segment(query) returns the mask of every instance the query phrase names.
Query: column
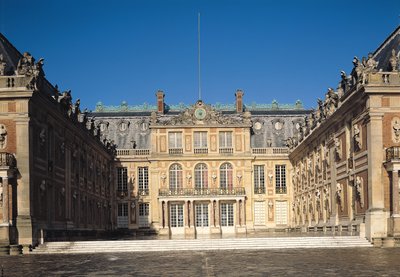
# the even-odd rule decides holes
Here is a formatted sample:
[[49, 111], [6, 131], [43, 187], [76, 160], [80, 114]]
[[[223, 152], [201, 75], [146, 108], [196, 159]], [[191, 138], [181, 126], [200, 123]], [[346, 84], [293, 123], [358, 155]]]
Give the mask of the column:
[[165, 227], [163, 228], [169, 228], [169, 201], [165, 201], [164, 210], [164, 221]]
[[164, 228], [164, 216], [163, 205], [163, 201], [159, 201], [159, 215], [160, 229], [163, 228]]
[[8, 178], [6, 177], [2, 177], [3, 195], [3, 222], [8, 224], [9, 222], [9, 191]]
[[220, 206], [219, 200], [216, 200], [215, 211], [215, 219], [216, 227], [220, 228], [218, 227], [220, 227], [220, 215], [219, 208], [220, 210], [219, 204]]
[[190, 224], [190, 201], [185, 201], [184, 204], [184, 226], [185, 228], [189, 228]]
[[[382, 164], [383, 152], [382, 154], [383, 140], [382, 132], [383, 128], [383, 113], [374, 112], [370, 112], [369, 121], [367, 127], [368, 163], [369, 168], [368, 173], [368, 209], [366, 213], [365, 222], [366, 231], [365, 235], [370, 241], [372, 238], [387, 237], [387, 222], [388, 214], [385, 210], [384, 199], [384, 192], [382, 182]], [[378, 100], [371, 96], [370, 97], [370, 103], [373, 104]]]
[[246, 225], [245, 210], [245, 202], [244, 198], [241, 202], [241, 226]]
[[189, 210], [190, 212], [189, 217], [190, 223], [189, 227], [193, 227], [194, 229], [195, 225], [194, 215], [195, 211], [195, 206], [194, 201], [190, 202], [189, 200]]
[[236, 220], [236, 224], [234, 225], [239, 226], [241, 225], [240, 220], [240, 212], [241, 214], [240, 207], [240, 203], [238, 198], [236, 201], [236, 216], [235, 214]]
[[399, 216], [399, 178], [398, 174], [399, 174], [397, 170], [393, 170], [392, 173], [392, 185], [391, 183], [392, 191], [392, 215], [396, 215]]

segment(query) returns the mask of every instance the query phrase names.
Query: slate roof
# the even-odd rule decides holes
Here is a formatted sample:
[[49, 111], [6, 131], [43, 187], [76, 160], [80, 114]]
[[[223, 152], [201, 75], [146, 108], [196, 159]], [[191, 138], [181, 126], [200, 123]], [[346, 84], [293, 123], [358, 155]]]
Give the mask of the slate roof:
[[392, 71], [392, 69], [389, 60], [391, 58], [392, 54], [392, 50], [395, 49], [396, 53], [397, 56], [400, 50], [400, 25], [399, 27], [395, 29], [393, 33], [380, 45], [374, 53], [373, 55], [374, 55], [375, 60], [379, 62], [378, 66], [378, 70], [387, 71]]
[[8, 41], [4, 35], [0, 33], [0, 56], [2, 53], [3, 57], [3, 60], [7, 63], [7, 67], [5, 73], [5, 75], [14, 75], [14, 73], [17, 67], [19, 59], [22, 57], [22, 54]]

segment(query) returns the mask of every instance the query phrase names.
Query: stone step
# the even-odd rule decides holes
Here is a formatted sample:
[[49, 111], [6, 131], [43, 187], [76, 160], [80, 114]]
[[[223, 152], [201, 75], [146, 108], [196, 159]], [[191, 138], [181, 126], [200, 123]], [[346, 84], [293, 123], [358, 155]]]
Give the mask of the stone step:
[[94, 253], [117, 252], [137, 252], [160, 251], [178, 251], [191, 250], [204, 251], [211, 250], [258, 249], [318, 248], [368, 247], [373, 247], [366, 239], [352, 236], [342, 237], [281, 237], [259, 238], [216, 239], [178, 240], [131, 240], [109, 241], [87, 241], [65, 242], [48, 242], [33, 250], [32, 254], [69, 253]]

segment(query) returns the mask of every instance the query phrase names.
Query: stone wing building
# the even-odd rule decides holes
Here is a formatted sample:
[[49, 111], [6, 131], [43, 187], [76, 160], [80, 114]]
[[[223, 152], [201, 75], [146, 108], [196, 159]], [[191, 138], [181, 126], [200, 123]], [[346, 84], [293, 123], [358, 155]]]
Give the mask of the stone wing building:
[[58, 88], [53, 86], [45, 79], [42, 67], [43, 59], [37, 61], [28, 53], [21, 54], [0, 33], [0, 249], [4, 252], [9, 252], [8, 245], [13, 245], [12, 251], [19, 251], [22, 245], [25, 253], [32, 246], [37, 245], [43, 238], [60, 237], [99, 230], [113, 229], [113, 219], [111, 210], [114, 210], [113, 151], [111, 146], [106, 147], [100, 140], [100, 134], [87, 121], [87, 112], [80, 111], [79, 98], [73, 105], [70, 91], [59, 93]]
[[314, 110], [305, 110], [299, 101], [293, 105], [281, 105], [275, 101], [270, 105], [244, 104], [243, 91], [236, 91], [234, 104], [208, 104], [200, 100], [192, 105], [167, 105], [162, 90], [156, 93], [156, 105], [131, 106], [124, 102], [116, 108], [97, 103], [95, 112], [81, 111], [79, 99], [73, 103], [70, 91], [61, 92], [44, 78], [42, 58], [37, 63], [29, 53], [21, 54], [0, 34], [0, 248], [3, 252], [16, 251], [22, 247], [26, 250], [46, 239], [91, 235], [108, 230], [125, 229], [176, 236], [193, 236], [283, 230], [356, 232], [378, 245], [391, 245], [400, 234], [399, 196], [400, 144], [400, 28], [397, 28], [376, 51], [361, 60], [354, 56], [351, 74], [342, 71], [337, 89], [329, 88]]

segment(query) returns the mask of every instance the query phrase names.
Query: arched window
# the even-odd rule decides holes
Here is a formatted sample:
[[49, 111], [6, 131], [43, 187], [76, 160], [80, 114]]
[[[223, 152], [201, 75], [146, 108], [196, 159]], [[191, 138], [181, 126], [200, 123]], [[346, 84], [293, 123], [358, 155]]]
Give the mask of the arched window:
[[194, 175], [195, 181], [195, 188], [198, 189], [208, 188], [208, 172], [207, 165], [203, 163], [201, 163], [196, 165], [194, 170], [195, 172], [195, 177]]
[[175, 163], [170, 166], [169, 173], [169, 188], [172, 190], [181, 189], [183, 185], [182, 168], [182, 166], [178, 164]]
[[233, 187], [233, 168], [231, 164], [229, 163], [225, 163], [220, 166], [220, 188], [225, 189], [232, 189]]

